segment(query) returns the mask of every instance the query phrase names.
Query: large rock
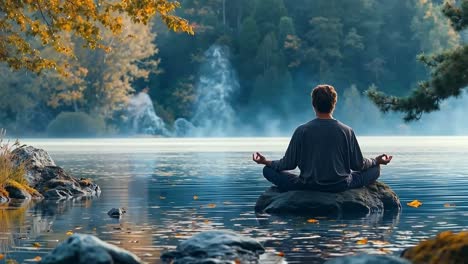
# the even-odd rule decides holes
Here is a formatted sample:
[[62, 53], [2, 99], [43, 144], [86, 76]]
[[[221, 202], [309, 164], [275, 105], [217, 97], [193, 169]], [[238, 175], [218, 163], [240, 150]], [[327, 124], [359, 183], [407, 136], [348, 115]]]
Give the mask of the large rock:
[[90, 235], [78, 234], [74, 234], [63, 242], [58, 245], [54, 250], [43, 258], [39, 263], [46, 264], [61, 264], [65, 263], [76, 264], [136, 264], [143, 263], [137, 256], [128, 251], [102, 241], [96, 237]]
[[26, 177], [30, 186], [38, 191], [47, 199], [66, 199], [74, 197], [91, 196], [98, 196], [101, 192], [100, 187], [96, 184], [87, 179], [78, 179], [74, 178], [65, 171], [61, 167], [57, 166], [48, 153], [41, 149], [38, 149], [31, 146], [26, 146], [24, 147], [18, 148], [13, 151], [14, 159], [14, 163], [17, 164], [24, 163], [26, 170]]
[[468, 231], [466, 231], [455, 234], [449, 231], [438, 234], [436, 238], [430, 239], [422, 242], [416, 246], [406, 250], [402, 253], [402, 257], [407, 259], [416, 264], [439, 264], [437, 263], [451, 264], [468, 263]]
[[336, 215], [367, 214], [375, 212], [382, 212], [387, 210], [398, 211], [401, 209], [401, 204], [396, 194], [392, 191], [388, 185], [377, 181], [376, 183], [369, 186], [357, 189], [348, 190], [341, 193], [331, 193], [312, 191], [296, 191], [280, 192], [276, 187], [272, 187], [266, 190], [258, 199], [255, 208], [256, 211], [261, 213], [284, 214], [329, 215]]
[[182, 264], [214, 264], [249, 263], [258, 263], [259, 255], [264, 253], [264, 249], [260, 243], [253, 239], [239, 235], [233, 232], [227, 231], [207, 231], [198, 234], [185, 241], [181, 242], [178, 246], [175, 251], [164, 253], [161, 257], [163, 263]]
[[324, 263], [327, 264], [376, 264], [374, 263], [383, 264], [411, 264], [410, 262], [404, 259], [392, 256], [378, 255], [359, 255], [355, 256], [350, 256], [339, 258], [335, 258]]

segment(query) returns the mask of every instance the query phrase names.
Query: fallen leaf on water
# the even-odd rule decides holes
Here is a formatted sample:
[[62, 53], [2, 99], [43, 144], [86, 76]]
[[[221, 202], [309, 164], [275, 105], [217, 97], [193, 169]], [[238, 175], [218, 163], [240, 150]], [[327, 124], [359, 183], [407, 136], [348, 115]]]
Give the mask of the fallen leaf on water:
[[241, 264], [242, 263], [239, 259], [235, 259], [234, 262], [236, 264]]
[[300, 250], [300, 248], [293, 248], [292, 251], [295, 252], [299, 252]]
[[193, 197], [194, 200], [198, 200], [199, 197], [195, 195]]
[[420, 207], [422, 204], [423, 203], [418, 200], [414, 200], [414, 201], [407, 203], [408, 206], [416, 208]]
[[454, 204], [446, 203], [445, 202], [444, 207], [456, 207], [456, 205]]
[[65, 233], [67, 234], [65, 235], [69, 236], [73, 235], [73, 232], [71, 231], [69, 231]]
[[212, 204], [208, 204], [207, 207], [208, 208], [216, 208], [216, 204], [210, 203]]
[[42, 260], [43, 259], [39, 256], [35, 256], [37, 257], [33, 258], [33, 262], [34, 261], [38, 262]]
[[357, 241], [356, 244], [360, 245], [364, 245], [368, 243], [368, 239], [367, 238], [363, 238], [363, 239]]
[[389, 244], [389, 243], [385, 241], [376, 240], [373, 240], [369, 241], [369, 242], [375, 245], [385, 245]]
[[3, 260], [4, 259], [4, 255], [2, 254], [0, 254], [0, 260]]
[[205, 219], [204, 222], [205, 224], [209, 224], [211, 222], [209, 220]]
[[37, 242], [35, 242], [31, 245], [36, 248], [40, 248], [41, 246], [41, 244]]
[[228, 205], [232, 204], [232, 202], [226, 201], [224, 202], [223, 203], [223, 204]]
[[284, 257], [285, 256], [284, 252], [279, 252], [278, 251], [277, 256]]
[[308, 219], [307, 222], [310, 223], [319, 223], [319, 220], [315, 219]]
[[160, 199], [163, 200], [167, 198], [163, 196], [159, 196]]

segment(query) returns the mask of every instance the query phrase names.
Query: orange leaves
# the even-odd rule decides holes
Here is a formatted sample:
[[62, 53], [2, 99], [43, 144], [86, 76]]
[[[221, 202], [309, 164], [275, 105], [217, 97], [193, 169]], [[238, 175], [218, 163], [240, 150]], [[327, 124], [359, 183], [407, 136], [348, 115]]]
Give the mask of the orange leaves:
[[407, 203], [408, 206], [416, 208], [420, 207], [422, 204], [423, 203], [418, 200], [414, 200], [414, 201]]
[[74, 233], [70, 230], [71, 231], [67, 231], [66, 234], [68, 236], [74, 235], [72, 234]]
[[0, 254], [0, 260], [3, 260], [5, 257], [3, 254]]
[[444, 207], [448, 208], [452, 207], [456, 207], [456, 205], [454, 204], [449, 203], [445, 203], [444, 206]]
[[367, 238], [362, 238], [364, 239], [361, 239], [357, 241], [356, 242], [357, 245], [364, 245], [368, 243], [369, 242]]
[[281, 251], [277, 253], [277, 256], [284, 257], [285, 256], [284, 252]]
[[39, 256], [37, 256], [32, 259], [32, 260], [36, 262], [39, 262], [43, 259]]
[[307, 222], [309, 223], [313, 223], [318, 224], [319, 222], [319, 220], [315, 219], [308, 219]]
[[210, 208], [213, 209], [211, 208], [216, 208], [216, 204], [210, 203], [212, 204], [209, 204], [205, 207]]
[[196, 195], [194, 195], [193, 198], [193, 200], [198, 200], [200, 198]]
[[[70, 48], [65, 45], [68, 37], [72, 35], [84, 41], [84, 46], [90, 48], [104, 47], [103, 42], [103, 31], [110, 31], [115, 34], [120, 34], [123, 30], [125, 23], [123, 18], [128, 17], [133, 22], [144, 24], [148, 24], [154, 16], [160, 16], [168, 28], [174, 31], [183, 32], [193, 35], [195, 31], [188, 21], [173, 13], [181, 6], [177, 1], [163, 0], [154, 1], [150, 0], [132, 1], [123, 0], [109, 1], [53, 1], [40, 0], [36, 1], [25, 1], [20, 5], [14, 3], [17, 1], [1, 1], [0, 8], [5, 15], [4, 21], [0, 24], [0, 29], [4, 35], [5, 39], [12, 35], [20, 38], [14, 43], [9, 43], [2, 41], [2, 50], [12, 50], [4, 56], [0, 57], [0, 61], [7, 62], [10, 67], [17, 69], [24, 68], [38, 73], [45, 68], [55, 68], [47, 64], [42, 64], [42, 60], [49, 60], [37, 53], [33, 48], [23, 49], [20, 44], [25, 43], [30, 47], [34, 40], [24, 36], [30, 35], [38, 38], [42, 44], [54, 48], [57, 53], [67, 56], [75, 56], [70, 53]], [[49, 61], [57, 62], [56, 56], [51, 55]], [[37, 14], [41, 14], [38, 18]]]

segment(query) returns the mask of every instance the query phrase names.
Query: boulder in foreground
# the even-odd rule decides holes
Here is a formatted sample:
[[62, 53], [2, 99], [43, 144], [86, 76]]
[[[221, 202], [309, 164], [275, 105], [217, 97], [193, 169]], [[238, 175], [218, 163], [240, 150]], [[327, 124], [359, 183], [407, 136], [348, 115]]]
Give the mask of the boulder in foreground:
[[262, 213], [281, 214], [290, 214], [321, 215], [325, 216], [332, 215], [346, 215], [365, 214], [383, 212], [389, 210], [394, 211], [398, 211], [402, 208], [399, 199], [389, 186], [381, 182], [377, 182], [369, 186], [361, 188], [349, 190], [339, 193], [330, 193], [304, 190], [296, 191], [280, 192], [276, 187], [272, 187], [266, 190], [258, 199], [255, 208], [256, 212]]
[[92, 196], [99, 195], [101, 191], [99, 186], [88, 179], [77, 179], [72, 177], [64, 170], [61, 167], [57, 166], [50, 156], [46, 151], [29, 146], [25, 146], [16, 149], [13, 151], [14, 161], [15, 165], [24, 164], [26, 171], [26, 178], [29, 185], [40, 193], [47, 199], [66, 199], [75, 197]]
[[440, 263], [449, 264], [453, 264], [468, 263], [468, 231], [461, 232], [456, 234], [448, 231], [438, 234], [436, 238], [424, 241], [414, 247], [408, 249], [403, 252], [402, 257], [409, 260], [415, 264], [436, 264]]
[[411, 264], [410, 262], [404, 259], [392, 256], [378, 255], [359, 255], [355, 256], [350, 256], [332, 259], [324, 263], [327, 264], [376, 264], [374, 263], [383, 264]]
[[258, 263], [259, 255], [264, 253], [264, 249], [261, 244], [254, 239], [242, 236], [230, 231], [207, 231], [198, 234], [185, 241], [181, 242], [178, 246], [175, 251], [164, 253], [161, 257], [163, 263], [182, 264], [218, 263]]
[[64, 263], [83, 264], [95, 263], [104, 264], [138, 264], [143, 263], [137, 256], [130, 252], [113, 245], [107, 243], [91, 235], [78, 234], [74, 234], [60, 244], [50, 253], [43, 258], [40, 263], [43, 264], [60, 264]]

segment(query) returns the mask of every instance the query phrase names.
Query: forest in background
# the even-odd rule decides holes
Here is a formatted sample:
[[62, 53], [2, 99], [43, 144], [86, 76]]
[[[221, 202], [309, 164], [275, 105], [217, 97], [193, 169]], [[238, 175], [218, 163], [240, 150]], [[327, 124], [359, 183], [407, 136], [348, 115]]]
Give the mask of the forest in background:
[[170, 125], [178, 117], [190, 119], [195, 105], [199, 103], [196, 88], [200, 66], [204, 60], [204, 52], [215, 44], [229, 47], [230, 60], [237, 74], [241, 89], [229, 100], [242, 121], [255, 127], [259, 122], [280, 122], [286, 120], [290, 123], [303, 122], [304, 115], [311, 115], [309, 96], [311, 88], [319, 83], [330, 83], [336, 87], [340, 95], [340, 106], [337, 110], [337, 117], [353, 126], [361, 127], [364, 121], [375, 124], [382, 121], [382, 115], [361, 93], [374, 85], [388, 94], [405, 95], [421, 80], [427, 78], [428, 72], [416, 59], [418, 54], [438, 52], [458, 45], [459, 37], [441, 12], [440, 1], [418, 0], [355, 0], [351, 1], [329, 0], [204, 0], [184, 0], [178, 14], [195, 24], [196, 35], [192, 36], [170, 32], [157, 21], [147, 26], [127, 23], [122, 36], [104, 35], [106, 43], [114, 49], [110, 53], [100, 50], [91, 51], [81, 48], [80, 43], [72, 37], [68, 39], [74, 46], [77, 59], [61, 58], [72, 70], [70, 76], [62, 76], [50, 70], [38, 76], [28, 72], [13, 72], [6, 66], [1, 66], [0, 74], [3, 81], [0, 88], [0, 125], [7, 128], [10, 133], [21, 135], [43, 135], [53, 127], [75, 123], [83, 124], [92, 133], [104, 135], [120, 134], [119, 126], [125, 119], [123, 111], [130, 95], [148, 85], [158, 115]]

